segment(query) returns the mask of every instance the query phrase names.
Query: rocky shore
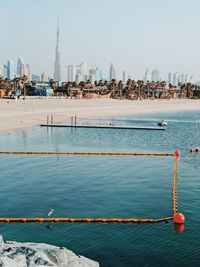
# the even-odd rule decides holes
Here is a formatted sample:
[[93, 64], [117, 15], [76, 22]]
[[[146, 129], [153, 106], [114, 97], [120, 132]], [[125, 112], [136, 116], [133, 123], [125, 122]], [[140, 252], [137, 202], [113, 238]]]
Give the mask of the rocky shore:
[[22, 243], [11, 241], [4, 241], [2, 236], [0, 234], [0, 267], [32, 267], [37, 266], [66, 267], [99, 267], [98, 263], [82, 256], [77, 255], [71, 251], [63, 247], [60, 248], [55, 246], [46, 244], [38, 243]]

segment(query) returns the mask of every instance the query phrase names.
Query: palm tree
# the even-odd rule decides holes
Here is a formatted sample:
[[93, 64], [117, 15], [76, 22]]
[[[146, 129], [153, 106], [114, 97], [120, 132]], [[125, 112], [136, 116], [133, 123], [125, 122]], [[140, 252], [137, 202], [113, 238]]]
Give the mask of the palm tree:
[[9, 95], [10, 91], [10, 79], [6, 78], [5, 77], [4, 82], [5, 94], [8, 95]]
[[26, 93], [26, 82], [28, 79], [29, 78], [25, 75], [24, 74], [21, 78], [21, 80], [23, 83], [23, 90], [24, 94], [23, 98], [25, 101]]
[[17, 89], [18, 91], [19, 85], [20, 77], [15, 77], [13, 80], [13, 88], [16, 96]]
[[126, 85], [130, 88], [132, 84], [132, 80], [130, 79], [128, 79], [126, 83]]
[[115, 90], [117, 86], [117, 82], [116, 79], [112, 79], [109, 84], [110, 84], [110, 86], [111, 96], [114, 97], [115, 95]]
[[122, 97], [122, 93], [123, 85], [122, 81], [120, 80], [117, 85], [119, 92], [120, 99]]
[[[138, 89], [139, 89], [139, 98], [141, 100], [141, 95], [143, 95], [143, 89], [144, 89], [144, 81], [143, 80], [138, 80], [137, 84], [138, 84]], [[142, 94], [141, 94], [142, 93]]]
[[84, 81], [80, 81], [79, 86], [80, 89], [82, 90], [85, 86], [85, 82]]
[[72, 87], [74, 87], [74, 88], [78, 87], [77, 83], [75, 82], [77, 81], [73, 81], [72, 83]]
[[194, 84], [188, 83], [187, 84], [185, 87], [185, 93], [187, 98], [191, 98], [193, 89], [195, 86]]
[[56, 83], [54, 80], [54, 79], [51, 78], [49, 81], [50, 86], [53, 91], [53, 95], [55, 95], [55, 92], [57, 88]]
[[189, 83], [187, 83], [187, 85], [184, 83], [180, 85], [180, 93], [182, 98], [182, 95], [186, 95], [185, 94], [188, 89]]
[[108, 81], [106, 79], [103, 83], [103, 85], [107, 86], [108, 85]]
[[150, 90], [151, 84], [148, 80], [146, 84], [147, 92], [147, 97], [149, 100], [150, 94]]

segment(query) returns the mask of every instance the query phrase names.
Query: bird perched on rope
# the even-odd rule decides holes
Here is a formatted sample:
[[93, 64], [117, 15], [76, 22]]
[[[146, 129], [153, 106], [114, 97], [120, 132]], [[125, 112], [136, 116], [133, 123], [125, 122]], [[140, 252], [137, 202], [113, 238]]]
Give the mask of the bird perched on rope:
[[47, 216], [50, 217], [54, 211], [54, 209], [52, 209], [48, 212]]

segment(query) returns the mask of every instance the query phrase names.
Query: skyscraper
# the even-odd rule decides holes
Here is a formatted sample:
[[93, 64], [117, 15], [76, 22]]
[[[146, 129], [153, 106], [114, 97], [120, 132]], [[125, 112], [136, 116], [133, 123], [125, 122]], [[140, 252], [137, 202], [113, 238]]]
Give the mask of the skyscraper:
[[89, 72], [89, 78], [90, 82], [94, 84], [94, 83], [96, 79], [96, 70], [94, 69], [90, 69]]
[[177, 86], [178, 84], [178, 74], [176, 71], [173, 75], [173, 81], [172, 82], [174, 86]]
[[156, 82], [160, 80], [160, 78], [159, 71], [155, 69], [152, 71], [152, 81]]
[[98, 82], [102, 79], [102, 75], [101, 71], [97, 66], [96, 71], [96, 81]]
[[82, 81], [86, 81], [87, 79], [87, 63], [83, 62], [80, 64], [80, 72], [82, 77], [81, 78]]
[[14, 60], [9, 60], [7, 64], [7, 78], [11, 80], [14, 79]]
[[79, 65], [76, 65], [76, 81], [78, 82], [82, 81], [86, 81], [87, 79], [87, 63], [83, 62]]
[[189, 80], [188, 75], [189, 74], [185, 74], [185, 78], [184, 82], [187, 83], [188, 83]]
[[41, 75], [41, 81], [43, 82], [47, 82], [49, 80], [48, 75], [46, 71], [43, 71]]
[[183, 85], [185, 78], [184, 80], [185, 76], [184, 73], [181, 73], [180, 76], [180, 81]]
[[144, 78], [144, 82], [146, 82], [150, 80], [150, 76], [149, 78], [150, 75], [149, 74], [149, 69], [146, 69]]
[[123, 71], [122, 76], [122, 82], [125, 84], [127, 82], [128, 78], [128, 73], [125, 71]]
[[28, 64], [26, 64], [24, 70], [24, 76], [25, 74], [28, 78], [28, 80], [31, 80], [30, 65]]
[[75, 81], [76, 69], [74, 65], [68, 65], [67, 67], [68, 81], [72, 82]]
[[2, 70], [2, 74], [3, 78], [8, 78], [8, 67], [5, 63]]
[[172, 82], [172, 74], [173, 73], [169, 72], [168, 77], [168, 84], [171, 84]]
[[110, 69], [110, 78], [109, 76], [110, 80], [115, 79], [116, 79], [116, 73], [113, 65], [111, 62]]
[[54, 80], [57, 81], [61, 81], [61, 73], [60, 58], [59, 42], [59, 21], [58, 19], [57, 30], [57, 36], [56, 43], [55, 56], [54, 71]]
[[82, 76], [81, 69], [80, 65], [76, 65], [76, 72], [75, 79], [77, 83], [78, 81], [78, 83], [82, 81]]
[[194, 79], [193, 75], [190, 75], [189, 80], [190, 83], [194, 83]]
[[22, 77], [24, 74], [24, 65], [22, 57], [19, 57], [17, 63], [17, 68], [16, 75], [20, 77]]

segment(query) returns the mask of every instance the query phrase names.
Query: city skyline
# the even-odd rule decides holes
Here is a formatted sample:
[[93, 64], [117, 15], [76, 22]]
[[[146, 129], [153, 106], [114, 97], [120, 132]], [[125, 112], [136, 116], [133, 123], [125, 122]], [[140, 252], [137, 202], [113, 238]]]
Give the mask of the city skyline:
[[[7, 64], [4, 64], [0, 70], [0, 76], [11, 79], [25, 75], [28, 77], [28, 80], [36, 80], [47, 81], [51, 79], [60, 82], [71, 82], [75, 81], [78, 82], [90, 80], [93, 84], [96, 80], [98, 82], [101, 80], [106, 80], [108, 81], [113, 79], [120, 80], [125, 84], [128, 79], [137, 80], [135, 77], [131, 77], [127, 71], [123, 71], [117, 77], [115, 68], [112, 62], [110, 65], [109, 72], [106, 77], [102, 77], [102, 70], [98, 67], [93, 68], [89, 67], [87, 63], [83, 62], [77, 65], [69, 65], [65, 66], [67, 74], [67, 79], [61, 79], [61, 74], [58, 72], [57, 74], [55, 71], [60, 71], [60, 67], [58, 68], [56, 61], [54, 62], [54, 77], [48, 74], [46, 70], [43, 70], [41, 74], [31, 73], [29, 64], [24, 64], [24, 59], [20, 56], [17, 61], [16, 66], [14, 60], [7, 60]], [[199, 82], [198, 80], [195, 80], [192, 74], [176, 72], [168, 72], [168, 76], [165, 78], [161, 77], [159, 70], [155, 69], [151, 70], [147, 68], [142, 79], [141, 77], [139, 80], [143, 80], [144, 82], [151, 81], [157, 82], [158, 81], [164, 81], [170, 84], [170, 83], [176, 86], [180, 83], [188, 83], [188, 82], [192, 83]], [[57, 50], [58, 46], [56, 41], [56, 56], [58, 51]], [[55, 74], [57, 75], [58, 79], [57, 80]], [[34, 77], [38, 77], [37, 79]]]
[[[128, 0], [122, 1], [117, 0], [101, 1], [81, 0], [73, 1], [36, 1], [34, 2], [21, 0], [17, 1], [9, 0], [5, 2], [0, 11], [0, 29], [6, 41], [1, 43], [0, 56], [0, 65], [3, 66], [8, 60], [17, 59], [21, 54], [24, 61], [29, 63], [31, 67], [32, 73], [40, 74], [45, 70], [52, 78], [54, 72], [55, 50], [56, 18], [58, 13], [60, 17], [60, 44], [62, 76], [62, 80], [66, 80], [67, 76], [66, 65], [76, 65], [80, 62], [86, 62], [93, 70], [97, 67], [101, 69], [103, 77], [108, 78], [109, 74], [110, 63], [112, 62], [116, 70], [116, 75], [118, 79], [122, 79], [122, 72], [125, 71], [132, 77], [136, 79], [143, 79], [144, 75], [145, 69], [158, 69], [163, 79], [167, 80], [169, 72], [189, 73], [193, 75], [196, 80], [200, 80], [200, 40], [198, 36], [198, 25], [200, 21], [197, 10], [200, 6], [199, 2], [195, 0], [191, 2], [178, 0], [174, 1], [170, 0], [166, 3], [161, 3], [157, 0], [149, 1], [142, 0], [141, 2]], [[31, 8], [34, 15], [42, 18], [42, 22], [30, 19], [29, 12]], [[184, 20], [184, 16], [188, 13], [188, 9], [193, 14], [192, 18]], [[13, 25], [20, 29], [23, 24], [23, 31], [13, 31]], [[104, 13], [102, 20], [98, 11], [103, 9]], [[181, 12], [177, 12], [179, 9], [181, 3]], [[109, 8], [112, 8], [112, 15], [110, 13]], [[32, 23], [23, 23], [25, 20]], [[8, 15], [10, 20], [5, 20]], [[48, 9], [45, 9], [48, 2]], [[46, 10], [49, 12], [42, 12]]]

